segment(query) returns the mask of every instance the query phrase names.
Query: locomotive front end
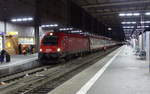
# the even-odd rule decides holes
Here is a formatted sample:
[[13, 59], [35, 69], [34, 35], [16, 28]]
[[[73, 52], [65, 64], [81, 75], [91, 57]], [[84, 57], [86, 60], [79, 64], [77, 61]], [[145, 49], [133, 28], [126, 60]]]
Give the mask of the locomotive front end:
[[61, 54], [60, 55], [61, 49], [59, 46], [58, 39], [59, 39], [57, 35], [55, 33], [51, 32], [51, 33], [46, 34], [43, 38], [41, 42], [39, 56], [39, 60], [42, 62], [55, 63], [55, 60], [56, 62], [59, 58]]

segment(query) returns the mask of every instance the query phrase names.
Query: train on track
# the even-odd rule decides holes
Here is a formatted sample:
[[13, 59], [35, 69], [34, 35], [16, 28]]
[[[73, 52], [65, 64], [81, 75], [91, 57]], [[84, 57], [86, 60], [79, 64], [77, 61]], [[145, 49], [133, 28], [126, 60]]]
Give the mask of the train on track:
[[40, 51], [38, 55], [39, 61], [43, 63], [55, 63], [57, 61], [61, 59], [67, 59], [71, 57], [72, 56], [77, 56], [85, 54], [90, 52], [94, 52], [100, 50], [106, 50], [106, 48], [112, 47], [118, 44], [117, 43], [117, 42], [112, 40], [109, 38], [100, 36], [92, 35], [77, 34], [73, 33], [55, 32], [49, 32], [45, 34], [41, 41], [40, 46]]

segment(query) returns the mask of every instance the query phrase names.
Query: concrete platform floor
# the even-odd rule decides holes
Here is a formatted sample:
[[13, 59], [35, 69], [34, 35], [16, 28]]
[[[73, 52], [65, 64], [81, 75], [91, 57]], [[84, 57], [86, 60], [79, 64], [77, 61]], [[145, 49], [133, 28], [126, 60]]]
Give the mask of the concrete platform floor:
[[37, 54], [25, 55], [15, 55], [11, 56], [11, 62], [7, 63], [6, 62], [0, 63], [0, 69], [5, 67], [9, 67], [14, 66], [21, 65], [28, 62], [33, 61], [38, 59], [38, 54], [36, 53]]
[[[133, 55], [133, 52], [131, 48], [127, 46], [123, 46], [110, 54], [103, 59], [98, 62], [79, 74], [74, 77], [68, 81], [63, 84], [52, 91], [47, 94], [150, 94], [150, 80], [149, 65], [146, 61], [138, 59], [137, 57]], [[103, 65], [102, 62], [107, 62], [107, 64]]]

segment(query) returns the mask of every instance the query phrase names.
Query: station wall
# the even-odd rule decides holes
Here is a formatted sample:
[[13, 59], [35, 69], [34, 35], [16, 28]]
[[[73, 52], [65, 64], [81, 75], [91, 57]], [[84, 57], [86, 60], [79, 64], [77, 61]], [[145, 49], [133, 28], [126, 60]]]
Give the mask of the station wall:
[[147, 37], [149, 36], [149, 33], [145, 32], [143, 34], [139, 35], [138, 40], [139, 43], [138, 44], [140, 49], [142, 50], [142, 49], [146, 51], [147, 43], [148, 39], [147, 41]]
[[[5, 49], [11, 54], [18, 54], [18, 45], [21, 44], [22, 44], [24, 48], [31, 46], [34, 46], [35, 44], [35, 31], [33, 26], [25, 26], [17, 24], [9, 23], [6, 24], [5, 44], [4, 44], [3, 44], [2, 39], [3, 41], [1, 33], [4, 32], [4, 22], [0, 21], [0, 52], [3, 48], [1, 47], [5, 46]], [[40, 40], [41, 40], [43, 36], [46, 33], [44, 32], [48, 32], [48, 30], [43, 30], [40, 26], [39, 31]], [[15, 35], [9, 36], [10, 33], [10, 35], [13, 34]]]
[[[18, 32], [18, 36], [25, 37], [34, 37], [34, 28], [30, 26], [28, 26], [16, 25], [11, 23], [7, 23], [7, 28], [6, 26], [7, 32]], [[4, 32], [4, 22], [0, 21], [0, 32]]]
[[142, 35], [140, 35], [138, 41], [139, 39], [139, 48], [142, 49], [143, 44]]
[[0, 22], [0, 32], [3, 32], [4, 30], [4, 23], [2, 22]]
[[19, 36], [24, 37], [34, 37], [34, 28], [32, 27], [27, 26], [29, 27], [25, 26], [23, 26], [11, 24], [8, 23], [7, 26], [7, 32], [18, 32], [18, 36], [21, 37]]

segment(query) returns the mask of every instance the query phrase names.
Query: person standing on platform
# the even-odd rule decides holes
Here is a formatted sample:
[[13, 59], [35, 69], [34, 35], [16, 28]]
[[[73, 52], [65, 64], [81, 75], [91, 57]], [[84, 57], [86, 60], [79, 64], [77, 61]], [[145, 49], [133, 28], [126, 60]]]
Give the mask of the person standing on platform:
[[3, 63], [4, 62], [5, 56], [6, 51], [3, 49], [0, 53], [0, 62]]
[[19, 44], [18, 47], [19, 54], [22, 54], [22, 44]]
[[103, 47], [104, 53], [107, 49], [106, 46]]
[[10, 54], [7, 52], [5, 52], [6, 60], [7, 63], [10, 62], [11, 58], [10, 59]]
[[6, 62], [10, 62], [10, 56], [8, 52], [3, 49], [0, 54], [0, 59], [1, 63], [3, 63], [6, 57]]

